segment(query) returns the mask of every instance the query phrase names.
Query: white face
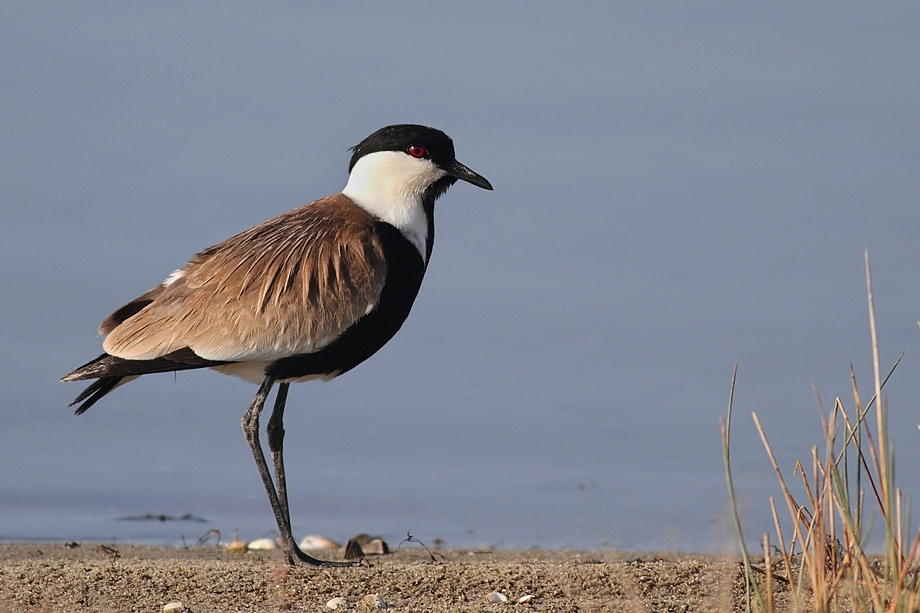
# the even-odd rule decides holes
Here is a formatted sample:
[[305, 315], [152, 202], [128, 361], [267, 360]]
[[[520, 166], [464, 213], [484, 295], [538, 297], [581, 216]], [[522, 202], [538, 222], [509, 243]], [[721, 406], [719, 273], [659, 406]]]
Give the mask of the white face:
[[426, 252], [428, 221], [421, 203], [421, 197], [430, 185], [445, 176], [446, 172], [427, 159], [414, 158], [405, 153], [397, 151], [382, 151], [371, 153], [359, 159], [353, 168], [343, 193], [377, 218], [394, 226], [416, 246], [424, 259]]

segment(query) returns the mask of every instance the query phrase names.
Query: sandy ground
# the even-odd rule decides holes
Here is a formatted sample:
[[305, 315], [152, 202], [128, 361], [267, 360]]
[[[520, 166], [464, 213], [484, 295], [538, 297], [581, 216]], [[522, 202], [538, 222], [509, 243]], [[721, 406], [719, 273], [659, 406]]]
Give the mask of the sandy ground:
[[[240, 611], [332, 611], [331, 605], [340, 602], [340, 610], [364, 611], [384, 608], [397, 611], [570, 611], [574, 612], [627, 611], [730, 611], [740, 609], [738, 560], [703, 555], [596, 552], [434, 550], [436, 561], [419, 544], [405, 544], [393, 554], [367, 557], [358, 567], [319, 569], [287, 566], [279, 551], [232, 554], [216, 547], [170, 548], [88, 544], [68, 547], [63, 544], [0, 544], [0, 612], [163, 611], [202, 613]], [[501, 599], [493, 591], [505, 595], [507, 602], [492, 602]], [[337, 552], [320, 552], [332, 560]]]

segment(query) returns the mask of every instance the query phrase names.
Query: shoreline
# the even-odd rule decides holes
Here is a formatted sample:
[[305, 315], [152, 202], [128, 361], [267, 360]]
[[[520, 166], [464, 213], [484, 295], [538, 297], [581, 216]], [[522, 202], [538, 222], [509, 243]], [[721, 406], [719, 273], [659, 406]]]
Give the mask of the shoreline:
[[[92, 543], [69, 547], [59, 543], [0, 543], [0, 613], [19, 611], [49, 613], [77, 611], [163, 611], [203, 613], [233, 611], [330, 611], [335, 598], [343, 598], [353, 610], [393, 609], [399, 611], [491, 611], [510, 606], [538, 611], [729, 611], [739, 607], [739, 570], [737, 556], [656, 552], [432, 549], [434, 560], [421, 546], [402, 547], [393, 553], [366, 557], [357, 567], [319, 569], [286, 565], [279, 550], [233, 554], [213, 546], [178, 548]], [[321, 551], [318, 556], [341, 559], [337, 551]]]

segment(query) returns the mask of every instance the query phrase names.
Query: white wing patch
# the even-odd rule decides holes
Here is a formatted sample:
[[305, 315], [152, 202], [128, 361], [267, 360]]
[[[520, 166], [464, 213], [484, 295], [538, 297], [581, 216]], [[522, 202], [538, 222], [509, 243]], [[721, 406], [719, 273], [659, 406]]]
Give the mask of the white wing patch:
[[185, 268], [179, 269], [173, 271], [161, 284], [163, 287], [167, 287], [185, 275]]

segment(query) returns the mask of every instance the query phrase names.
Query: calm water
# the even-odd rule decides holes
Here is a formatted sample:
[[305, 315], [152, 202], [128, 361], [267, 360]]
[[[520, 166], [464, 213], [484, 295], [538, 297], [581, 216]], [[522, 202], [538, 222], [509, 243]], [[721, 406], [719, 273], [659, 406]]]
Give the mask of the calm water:
[[[193, 541], [210, 529], [254, 539], [274, 529], [270, 509], [238, 423], [256, 387], [206, 371], [149, 377], [125, 387], [78, 419], [65, 406], [81, 389], [57, 378], [100, 352], [95, 327], [109, 312], [155, 284], [199, 250], [268, 217], [343, 187], [350, 147], [382, 124], [407, 121], [436, 125], [454, 136], [459, 159], [492, 180], [494, 193], [458, 184], [439, 202], [437, 242], [430, 270], [413, 313], [396, 339], [365, 365], [333, 383], [294, 386], [287, 415], [287, 457], [296, 535], [319, 533], [341, 540], [362, 531], [399, 541], [406, 533], [456, 546], [725, 549], [726, 498], [718, 435], [734, 362], [740, 362], [733, 466], [751, 540], [770, 526], [767, 499], [779, 493], [748, 414], [758, 412], [787, 470], [821, 440], [813, 383], [829, 408], [838, 394], [850, 405], [849, 368], [852, 362], [867, 397], [871, 382], [862, 251], [871, 250], [884, 365], [905, 353], [888, 389], [900, 484], [915, 498], [920, 494], [920, 338], [919, 95], [920, 9], [750, 6], [628, 7], [511, 4], [459, 6], [287, 7], [25, 5], [0, 9], [0, 342], [0, 539], [111, 540], [166, 543]], [[204, 518], [207, 523], [121, 520], [149, 513]]]

